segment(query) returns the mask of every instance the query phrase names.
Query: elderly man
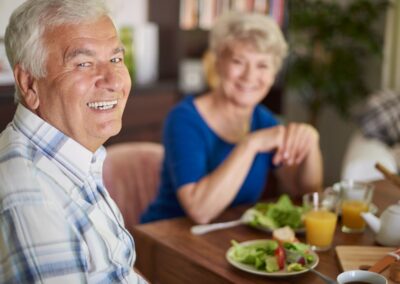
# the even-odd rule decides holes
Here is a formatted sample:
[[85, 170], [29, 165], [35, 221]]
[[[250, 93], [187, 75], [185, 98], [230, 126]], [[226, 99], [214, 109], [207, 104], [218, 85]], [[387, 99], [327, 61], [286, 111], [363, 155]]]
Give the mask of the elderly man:
[[0, 283], [116, 283], [145, 283], [133, 270], [135, 255], [133, 239], [124, 227], [120, 212], [102, 184], [102, 167], [105, 156], [104, 141], [120, 132], [122, 114], [130, 91], [131, 83], [127, 69], [124, 64], [124, 50], [105, 4], [100, 0], [29, 0], [16, 9], [10, 19], [5, 36], [7, 54], [14, 73], [18, 106], [13, 120], [0, 136]]

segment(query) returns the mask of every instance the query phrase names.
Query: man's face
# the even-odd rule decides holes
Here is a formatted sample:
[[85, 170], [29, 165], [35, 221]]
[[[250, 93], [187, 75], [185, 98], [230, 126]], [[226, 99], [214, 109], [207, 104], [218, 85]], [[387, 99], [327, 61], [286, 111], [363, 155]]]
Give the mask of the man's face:
[[37, 81], [39, 100], [39, 105], [35, 112], [43, 119], [93, 152], [99, 147], [110, 137], [119, 133], [121, 128], [122, 116], [130, 90], [131, 84], [130, 77], [126, 67], [123, 62], [124, 56], [123, 48], [112, 22], [108, 17], [103, 17], [94, 22], [75, 25], [64, 25], [45, 31], [44, 38], [48, 53], [46, 68], [47, 68], [47, 75]]

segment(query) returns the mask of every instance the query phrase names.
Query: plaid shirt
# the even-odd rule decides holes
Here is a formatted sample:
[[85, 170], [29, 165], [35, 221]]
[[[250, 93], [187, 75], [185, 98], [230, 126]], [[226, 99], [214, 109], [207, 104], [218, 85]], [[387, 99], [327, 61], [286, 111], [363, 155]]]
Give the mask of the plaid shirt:
[[134, 272], [132, 268], [135, 258], [134, 243], [131, 236], [124, 227], [121, 214], [105, 189], [102, 180], [102, 167], [105, 156], [105, 150], [103, 146], [94, 154], [47, 123], [19, 104], [13, 120], [0, 136], [0, 283], [146, 283], [143, 279]]
[[385, 143], [390, 146], [400, 142], [400, 94], [397, 93], [391, 90], [382, 90], [369, 96], [368, 99], [356, 116], [362, 132], [366, 137], [375, 138]]

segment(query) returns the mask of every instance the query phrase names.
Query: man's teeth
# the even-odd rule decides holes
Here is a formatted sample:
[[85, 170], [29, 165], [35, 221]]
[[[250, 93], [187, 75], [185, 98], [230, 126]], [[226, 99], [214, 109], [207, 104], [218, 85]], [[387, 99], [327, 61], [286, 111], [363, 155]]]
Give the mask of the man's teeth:
[[87, 103], [87, 106], [93, 109], [100, 110], [107, 110], [112, 108], [117, 104], [117, 100], [112, 100], [114, 101], [95, 102], [93, 102]]

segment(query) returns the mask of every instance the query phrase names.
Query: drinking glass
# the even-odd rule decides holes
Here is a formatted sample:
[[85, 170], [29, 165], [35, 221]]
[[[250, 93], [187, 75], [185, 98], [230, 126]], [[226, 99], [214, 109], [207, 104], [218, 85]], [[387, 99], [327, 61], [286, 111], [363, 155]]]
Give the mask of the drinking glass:
[[366, 226], [365, 222], [361, 216], [361, 212], [367, 212], [371, 203], [374, 189], [373, 185], [369, 183], [349, 180], [350, 181], [343, 181], [339, 183], [340, 189], [340, 197], [342, 220], [342, 231], [346, 233], [350, 233], [363, 232]]
[[306, 232], [306, 242], [310, 245], [313, 250], [320, 251], [325, 251], [330, 249], [333, 242], [333, 238], [337, 221], [336, 205], [335, 207], [336, 202], [331, 200], [332, 196], [325, 192], [314, 192], [303, 195], [303, 206], [307, 211], [304, 216], [304, 220]]

